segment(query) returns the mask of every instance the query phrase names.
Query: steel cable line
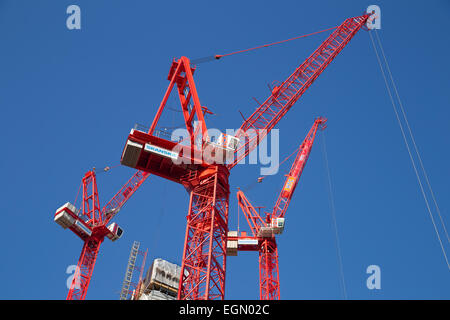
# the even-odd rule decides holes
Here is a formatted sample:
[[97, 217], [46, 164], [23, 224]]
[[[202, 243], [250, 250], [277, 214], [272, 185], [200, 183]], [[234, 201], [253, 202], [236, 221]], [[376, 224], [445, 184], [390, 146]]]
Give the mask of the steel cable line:
[[394, 80], [382, 46], [380, 38], [377, 31], [375, 29], [375, 34], [387, 69], [392, 85], [398, 101], [399, 102], [399, 106], [406, 124], [411, 140], [424, 176], [428, 187], [430, 191], [431, 196], [434, 203], [446, 236], [449, 243], [450, 239], [444, 222], [432, 188], [426, 171], [416, 144], [415, 139], [408, 121], [403, 105], [402, 100], [401, 100]]
[[325, 135], [324, 131], [322, 131], [322, 140], [324, 161], [328, 182], [328, 190], [331, 213], [335, 235], [335, 244], [337, 256], [339, 270], [341, 283], [341, 289], [344, 300], [347, 300], [347, 294], [344, 275], [342, 257], [337, 225], [335, 204], [333, 195], [333, 191], [330, 172], [327, 152], [326, 148]]
[[436, 234], [444, 257], [448, 268], [450, 269], [450, 264], [438, 230], [433, 216], [431, 211], [430, 206], [423, 187], [422, 182], [420, 177], [414, 160], [406, 137], [405, 131], [402, 124], [390, 89], [386, 75], [382, 66], [382, 63], [380, 58], [374, 41], [371, 32], [369, 31], [370, 38], [372, 43], [381, 72], [388, 92], [389, 97], [401, 131], [402, 135], [404, 141], [416, 176], [422, 194], [429, 214]]
[[218, 60], [224, 57], [251, 51], [267, 47], [283, 43], [314, 35], [328, 31], [338, 28], [338, 26], [334, 26], [336, 27], [333, 27], [322, 30], [307, 34], [302, 35], [288, 39], [283, 40], [266, 44], [254, 47], [236, 51], [224, 54], [220, 54], [214, 55], [191, 60], [192, 64], [198, 64]]

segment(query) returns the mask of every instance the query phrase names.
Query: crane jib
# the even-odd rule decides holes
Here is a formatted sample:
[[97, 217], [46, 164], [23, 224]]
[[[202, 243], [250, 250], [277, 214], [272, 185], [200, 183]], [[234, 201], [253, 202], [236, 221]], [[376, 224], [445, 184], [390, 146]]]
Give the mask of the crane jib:
[[[239, 162], [249, 154], [280, 120], [331, 62], [348, 43], [367, 21], [369, 15], [364, 15], [347, 19], [315, 50], [311, 56], [307, 59], [278, 87], [273, 90], [271, 95], [257, 109], [250, 117], [245, 120], [241, 126], [237, 136], [240, 140], [240, 144], [235, 152], [236, 157], [234, 162], [228, 165], [228, 168], [232, 168]], [[253, 134], [250, 129], [258, 131], [262, 131], [262, 134]]]

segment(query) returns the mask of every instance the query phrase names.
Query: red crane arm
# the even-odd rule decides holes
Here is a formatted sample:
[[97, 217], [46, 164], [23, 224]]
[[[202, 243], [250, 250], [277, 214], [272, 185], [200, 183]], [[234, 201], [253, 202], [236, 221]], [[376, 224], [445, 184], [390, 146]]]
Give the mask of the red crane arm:
[[288, 175], [272, 212], [272, 218], [283, 218], [288, 208], [291, 199], [310, 154], [317, 130], [321, 127], [322, 131], [326, 126], [326, 119], [319, 116], [315, 121], [312, 127], [298, 150], [295, 160], [292, 165]]
[[102, 216], [105, 217], [106, 222], [104, 223], [106, 224], [119, 212], [122, 207], [127, 201], [142, 184], [150, 174], [150, 173], [139, 170], [138, 169], [135, 173], [127, 182], [113, 197], [102, 209]]
[[265, 223], [257, 211], [246, 197], [244, 193], [240, 190], [237, 193], [238, 204], [243, 211], [244, 214], [250, 227], [253, 234], [253, 236], [257, 236], [260, 226], [265, 225]]
[[236, 156], [233, 162], [226, 166], [230, 169], [233, 167], [248, 155], [281, 119], [286, 113], [297, 101], [315, 80], [348, 43], [367, 21], [370, 15], [366, 14], [361, 16], [348, 18], [316, 49], [311, 56], [307, 59], [279, 86], [273, 88], [272, 93], [256, 110], [250, 117], [245, 120], [238, 131], [236, 137], [240, 139], [239, 144], [235, 152]]
[[237, 191], [237, 198], [239, 207], [241, 208], [247, 220], [249, 226], [254, 236], [259, 236], [259, 231], [261, 227], [266, 227], [269, 225], [272, 218], [283, 218], [288, 208], [291, 199], [310, 154], [317, 130], [326, 128], [326, 118], [319, 117], [315, 121], [301, 145], [299, 146], [297, 154], [275, 205], [272, 214], [263, 219], [241, 190]]

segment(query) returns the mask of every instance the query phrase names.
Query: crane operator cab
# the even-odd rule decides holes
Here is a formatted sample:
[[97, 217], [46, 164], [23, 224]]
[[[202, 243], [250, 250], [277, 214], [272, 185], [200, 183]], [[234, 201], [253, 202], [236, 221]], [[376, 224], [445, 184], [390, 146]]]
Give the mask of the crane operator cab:
[[120, 227], [114, 222], [115, 223], [111, 223], [107, 228], [109, 230], [109, 234], [108, 232], [107, 236], [111, 241], [115, 241], [119, 239], [120, 239], [123, 234], [123, 229]]
[[218, 139], [216, 145], [228, 151], [236, 151], [239, 141], [240, 140], [236, 137], [222, 133], [221, 134]]
[[277, 234], [281, 234], [283, 231], [284, 230], [285, 218], [272, 218], [271, 221], [271, 227], [273, 231], [273, 233]]

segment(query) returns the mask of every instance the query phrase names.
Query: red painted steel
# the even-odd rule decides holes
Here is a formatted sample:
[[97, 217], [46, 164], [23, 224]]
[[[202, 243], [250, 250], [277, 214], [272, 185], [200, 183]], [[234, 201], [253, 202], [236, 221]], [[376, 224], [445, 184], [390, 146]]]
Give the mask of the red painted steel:
[[67, 300], [84, 300], [89, 286], [95, 264], [101, 244], [104, 238], [91, 237], [85, 241], [78, 263], [77, 268], [72, 281], [71, 286], [68, 293]]
[[148, 177], [150, 174], [143, 171], [137, 170], [129, 180], [123, 186], [111, 199], [104, 207], [102, 210], [102, 215], [104, 215], [106, 219], [106, 224], [110, 222], [113, 217], [117, 214], [122, 207], [131, 197]]
[[82, 209], [80, 217], [88, 224], [89, 228], [92, 233], [85, 241], [71, 285], [68, 293], [67, 300], [84, 300], [88, 289], [92, 274], [98, 254], [100, 246], [104, 238], [103, 229], [102, 232], [98, 232], [98, 226], [102, 226], [103, 219], [100, 208], [98, 194], [95, 171], [88, 171], [82, 179], [83, 191]]
[[367, 21], [369, 15], [365, 15], [346, 19], [312, 54], [312, 55], [301, 64], [283, 83], [273, 88], [272, 93], [257, 109], [254, 113], [243, 122], [237, 135], [240, 140], [240, 143], [235, 153], [235, 160], [231, 163], [227, 165], [230, 170], [233, 167], [248, 155], [281, 119], [286, 113], [298, 100], [309, 87], [333, 60], [363, 26]]
[[246, 197], [244, 193], [240, 190], [237, 193], [238, 204], [243, 211], [249, 226], [254, 237], [256, 237], [258, 233], [259, 228], [264, 225], [265, 225], [265, 222], [256, 209], [250, 202]]
[[278, 255], [278, 251], [276, 242], [275, 237], [270, 238], [265, 238], [260, 245], [259, 256], [260, 285], [260, 300], [280, 300], [280, 283], [279, 278]]
[[272, 218], [283, 218], [286, 212], [305, 165], [309, 157], [316, 133], [319, 128], [325, 129], [326, 118], [320, 117], [315, 120], [313, 127], [312, 127], [301, 145], [284, 184], [271, 214]]
[[[272, 219], [280, 218], [284, 217], [311, 151], [315, 139], [316, 133], [319, 128], [324, 129], [327, 119], [320, 117], [315, 120], [313, 125], [307, 135], [298, 149], [297, 154], [278, 198], [276, 204], [271, 213], [266, 213], [265, 219], [262, 218], [256, 209], [240, 189], [237, 194], [238, 204], [242, 210], [246, 218], [254, 238], [258, 240], [258, 245], [250, 246], [238, 247], [238, 251], [259, 251], [260, 290], [260, 300], [280, 300], [280, 288], [277, 244], [274, 232], [262, 233], [262, 227], [269, 231], [272, 226]], [[237, 239], [230, 239], [228, 240], [250, 239], [245, 235], [238, 235]]]
[[79, 220], [92, 234], [88, 237], [84, 234], [80, 235], [78, 231], [71, 227], [70, 229], [80, 236], [84, 242], [83, 248], [78, 261], [77, 268], [75, 273], [67, 296], [67, 300], [84, 300], [88, 289], [100, 247], [106, 235], [110, 234], [107, 225], [112, 218], [141, 185], [150, 174], [141, 171], [137, 171], [103, 209], [100, 208], [95, 171], [88, 171], [82, 179], [83, 192], [82, 209], [80, 213]]
[[202, 299], [206, 300], [219, 299], [224, 299], [226, 260], [226, 237], [228, 230], [228, 205], [229, 199], [228, 170], [223, 166], [216, 166], [212, 168], [213, 174], [207, 178], [201, 180], [199, 184], [190, 191], [190, 201], [182, 263], [178, 299], [195, 300]]
[[103, 219], [100, 208], [99, 201], [95, 171], [88, 171], [82, 179], [83, 189], [82, 212], [81, 212], [85, 222], [92, 227], [99, 225], [103, 222]]
[[[225, 252], [228, 220], [228, 206], [229, 192], [228, 179], [229, 173], [227, 168], [223, 165], [215, 163], [208, 163], [204, 158], [204, 151], [212, 145], [207, 145], [207, 128], [204, 119], [204, 113], [209, 112], [207, 108], [201, 105], [198, 96], [193, 77], [194, 68], [190, 66], [189, 58], [182, 57], [178, 60], [173, 62], [168, 77], [169, 85], [150, 128], [147, 132], [133, 130], [130, 134], [122, 156], [122, 163], [130, 165], [128, 142], [132, 143], [137, 155], [133, 153], [136, 158], [134, 168], [145, 171], [184, 185], [190, 195], [190, 199], [180, 279], [179, 299], [224, 299], [225, 285], [226, 256]], [[179, 98], [186, 128], [189, 134], [188, 141], [175, 156], [181, 161], [174, 163], [172, 151], [180, 144], [160, 137], [157, 131], [157, 125], [171, 93], [175, 88]], [[194, 121], [198, 121], [198, 127], [194, 129]], [[155, 152], [155, 148], [160, 151]]]
[[[192, 145], [195, 143], [197, 137], [201, 132], [194, 132], [194, 121], [196, 116], [204, 135], [207, 131], [206, 125], [203, 114], [205, 107], [202, 107], [199, 100], [193, 76], [195, 68], [190, 65], [189, 59], [185, 57], [182, 57], [178, 60], [173, 60], [168, 77], [170, 83], [150, 128], [149, 134], [153, 134], [164, 108], [173, 89], [176, 84], [186, 128], [188, 130], [190, 137], [190, 141]], [[193, 103], [193, 106], [190, 111], [190, 104]]]

